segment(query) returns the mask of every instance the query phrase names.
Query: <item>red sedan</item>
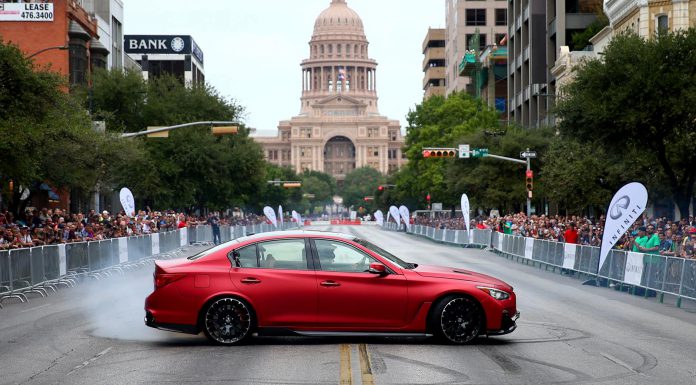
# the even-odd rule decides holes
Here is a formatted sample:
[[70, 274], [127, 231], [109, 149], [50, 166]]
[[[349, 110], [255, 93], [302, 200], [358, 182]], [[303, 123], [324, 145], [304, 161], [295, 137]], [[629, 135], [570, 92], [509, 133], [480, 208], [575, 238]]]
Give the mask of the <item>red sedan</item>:
[[448, 343], [465, 344], [480, 335], [506, 334], [515, 330], [517, 316], [516, 297], [511, 286], [495, 278], [467, 270], [407, 263], [368, 241], [346, 234], [312, 231], [264, 233], [240, 238], [212, 248], [187, 259], [156, 262], [154, 276], [155, 290], [145, 301], [146, 325], [162, 329], [197, 334], [202, 330], [213, 342], [229, 345], [238, 344], [252, 335], [356, 336], [435, 336]]

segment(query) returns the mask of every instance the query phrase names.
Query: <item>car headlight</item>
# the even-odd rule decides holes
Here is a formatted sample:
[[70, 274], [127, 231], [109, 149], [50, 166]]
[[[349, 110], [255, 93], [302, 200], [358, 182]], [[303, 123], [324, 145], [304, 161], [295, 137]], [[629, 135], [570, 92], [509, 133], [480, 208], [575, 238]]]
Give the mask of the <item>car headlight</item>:
[[510, 298], [510, 294], [506, 292], [498, 289], [488, 287], [478, 286], [477, 287], [477, 288], [487, 293], [492, 297], [495, 299], [500, 300], [504, 300]]

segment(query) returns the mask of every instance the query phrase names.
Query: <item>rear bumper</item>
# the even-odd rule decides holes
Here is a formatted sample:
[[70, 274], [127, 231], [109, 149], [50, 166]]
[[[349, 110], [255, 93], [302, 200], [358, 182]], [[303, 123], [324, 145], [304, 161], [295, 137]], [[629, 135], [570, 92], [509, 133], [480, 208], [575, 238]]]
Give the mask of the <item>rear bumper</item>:
[[502, 316], [501, 325], [501, 329], [497, 330], [489, 330], [486, 334], [493, 335], [501, 335], [508, 334], [512, 332], [516, 329], [517, 325], [516, 326], [516, 321], [520, 316], [520, 312], [517, 310], [514, 316], [510, 316], [509, 312], [504, 309]]
[[191, 334], [198, 334], [201, 332], [196, 325], [177, 324], [167, 323], [162, 323], [156, 322], [155, 318], [150, 311], [146, 311], [145, 320], [144, 318], [145, 325], [153, 328], [170, 331]]

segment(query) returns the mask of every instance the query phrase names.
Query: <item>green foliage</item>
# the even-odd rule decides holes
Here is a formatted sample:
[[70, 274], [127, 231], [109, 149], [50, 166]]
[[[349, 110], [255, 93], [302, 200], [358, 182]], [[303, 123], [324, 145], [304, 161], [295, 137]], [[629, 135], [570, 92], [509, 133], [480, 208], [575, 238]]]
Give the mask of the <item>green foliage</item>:
[[572, 45], [570, 48], [571, 51], [578, 50], [582, 50], [590, 44], [590, 39], [603, 29], [605, 27], [609, 25], [608, 19], [600, 10], [598, 15], [596, 19], [587, 26], [584, 30], [580, 32], [576, 32], [572, 33]]
[[[241, 126], [238, 135], [219, 137], [212, 136], [208, 127], [188, 128], [170, 131], [169, 138], [131, 138], [133, 157], [114, 167], [114, 182], [117, 187], [128, 186], [140, 201], [154, 208], [171, 208], [186, 209], [201, 208], [222, 209], [235, 206], [246, 207], [259, 201], [259, 192], [264, 193], [266, 165], [260, 146], [248, 137], [248, 130]], [[225, 99], [212, 87], [197, 85], [186, 87], [176, 78], [164, 75], [145, 82], [135, 72], [103, 71], [95, 74], [93, 81], [92, 104], [95, 113], [107, 120], [108, 131], [127, 132], [143, 131], [147, 126], [165, 126], [198, 121], [233, 121], [243, 113], [243, 109], [232, 101]]]
[[[634, 180], [646, 184], [651, 191], [660, 191], [664, 184], [669, 187], [671, 197], [675, 200], [683, 214], [687, 213], [689, 204], [694, 195], [694, 182], [696, 175], [696, 126], [696, 109], [696, 77], [693, 70], [696, 66], [696, 30], [692, 29], [660, 35], [659, 39], [645, 40], [634, 34], [624, 34], [615, 37], [606, 49], [602, 60], [591, 61], [577, 70], [575, 81], [566, 88], [568, 97], [560, 101], [557, 114], [562, 118], [559, 128], [563, 140], [573, 138], [586, 148], [597, 148], [583, 156], [595, 157], [599, 154], [620, 154], [624, 166], [616, 181], [617, 185]], [[629, 171], [639, 168], [640, 173], [635, 179]]]
[[343, 199], [343, 205], [346, 207], [352, 207], [355, 211], [359, 207], [363, 207], [370, 212], [376, 210], [376, 205], [374, 200], [365, 202], [364, 198], [368, 196], [375, 196], [378, 186], [385, 183], [385, 177], [377, 170], [371, 167], [362, 167], [354, 170], [347, 174], [340, 194]]
[[410, 206], [424, 208], [426, 204], [426, 195], [430, 193], [433, 202], [441, 202], [449, 206], [456, 205], [461, 195], [454, 194], [447, 173], [449, 165], [459, 161], [452, 159], [423, 159], [422, 154], [423, 147], [455, 147], [461, 143], [460, 138], [498, 126], [498, 113], [465, 93], [454, 93], [446, 98], [435, 96], [427, 99], [408, 114], [408, 122], [405, 152], [409, 161], [394, 177], [396, 189], [393, 193], [389, 193], [390, 199]]
[[[37, 68], [31, 60], [25, 58], [18, 47], [0, 42], [0, 137], [0, 180], [5, 202], [10, 202], [11, 210], [17, 212], [19, 205], [19, 185], [31, 190], [40, 182], [46, 181], [56, 187], [74, 190], [89, 191], [99, 182], [107, 181], [112, 173], [111, 165], [117, 163], [132, 152], [123, 145], [120, 139], [93, 132], [88, 113], [73, 96], [66, 93], [67, 87], [65, 80], [48, 68]], [[14, 181], [14, 191], [7, 190], [9, 179]]]

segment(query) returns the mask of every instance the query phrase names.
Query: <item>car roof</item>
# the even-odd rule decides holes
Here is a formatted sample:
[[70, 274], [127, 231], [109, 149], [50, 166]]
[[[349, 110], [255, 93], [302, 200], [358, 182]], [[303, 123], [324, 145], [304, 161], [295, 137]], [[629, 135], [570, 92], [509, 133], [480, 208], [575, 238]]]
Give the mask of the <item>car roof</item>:
[[263, 239], [289, 237], [296, 237], [298, 236], [315, 238], [328, 237], [340, 238], [348, 240], [352, 240], [356, 238], [355, 236], [349, 234], [334, 232], [311, 230], [292, 230], [288, 231], [277, 231], [258, 233], [235, 239], [238, 241], [244, 242]]

